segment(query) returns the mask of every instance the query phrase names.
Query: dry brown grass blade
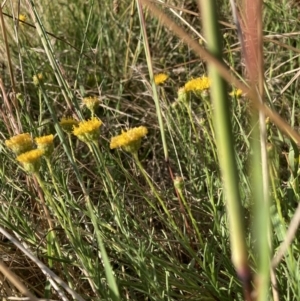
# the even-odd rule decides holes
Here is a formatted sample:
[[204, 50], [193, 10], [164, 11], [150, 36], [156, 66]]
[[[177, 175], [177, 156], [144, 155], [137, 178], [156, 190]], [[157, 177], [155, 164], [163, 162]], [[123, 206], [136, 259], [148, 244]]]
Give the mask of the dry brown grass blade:
[[28, 297], [30, 301], [38, 301], [38, 297], [37, 299], [25, 286], [13, 272], [5, 265], [3, 261], [0, 260], [0, 271], [16, 288], [24, 295]]
[[[18, 99], [17, 101], [16, 94], [15, 79], [14, 79], [12, 62], [11, 60], [5, 24], [4, 20], [3, 15], [2, 7], [0, 7], [0, 21], [5, 48], [6, 54], [6, 58], [8, 66], [10, 77], [11, 85], [13, 93], [9, 97], [1, 79], [0, 80], [0, 87], [4, 101], [3, 109], [4, 109], [10, 114], [9, 118], [6, 118], [6, 113], [1, 108], [1, 114], [4, 122], [10, 135], [13, 134], [19, 134], [21, 131], [21, 126], [20, 122], [16, 116], [18, 116], [19, 106]], [[13, 112], [13, 108], [14, 110], [16, 112]]]
[[52, 285], [52, 286], [56, 285], [57, 289], [61, 290], [63, 289], [69, 294], [76, 300], [81, 301], [85, 301], [85, 299], [84, 299], [72, 289], [59, 277], [43, 263], [27, 248], [26, 248], [15, 238], [2, 227], [0, 225], [0, 233], [5, 237], [10, 240], [10, 242], [14, 244], [19, 250], [33, 261], [41, 270], [48, 278]]
[[245, 0], [243, 9], [244, 15], [241, 23], [243, 34], [243, 39], [245, 53], [242, 55], [244, 55], [248, 76], [251, 82], [254, 83], [258, 82], [260, 87], [260, 93], [261, 91], [261, 86], [263, 86], [263, 66], [262, 43], [262, 6], [262, 2], [259, 0]]
[[0, 77], [0, 90], [1, 90], [4, 103], [3, 107], [1, 108], [0, 109], [3, 120], [4, 123], [10, 135], [20, 134], [22, 130], [21, 124], [19, 120], [17, 120], [12, 107], [9, 97], [6, 92], [2, 79]]
[[[2, 7], [0, 7], [0, 20], [2, 29], [2, 33], [5, 46], [9, 71], [11, 82], [12, 88], [14, 92], [16, 91], [15, 82], [13, 74], [12, 62], [11, 61], [9, 47], [7, 37], [5, 24], [3, 16]], [[17, 110], [18, 107], [18, 103], [17, 102], [14, 104]]]
[[231, 74], [227, 67], [202, 47], [194, 40], [180, 27], [176, 24], [158, 8], [148, 0], [141, 0], [144, 6], [146, 6], [152, 13], [155, 16], [159, 19], [161, 23], [174, 33], [194, 50], [203, 60], [208, 61], [215, 66], [218, 70], [221, 76], [229, 83], [237, 88], [241, 89], [252, 101], [254, 107], [259, 110], [262, 110], [266, 116], [270, 117], [271, 120], [285, 133], [300, 145], [300, 135], [289, 125], [275, 112], [265, 105], [260, 102], [255, 91], [254, 91]]

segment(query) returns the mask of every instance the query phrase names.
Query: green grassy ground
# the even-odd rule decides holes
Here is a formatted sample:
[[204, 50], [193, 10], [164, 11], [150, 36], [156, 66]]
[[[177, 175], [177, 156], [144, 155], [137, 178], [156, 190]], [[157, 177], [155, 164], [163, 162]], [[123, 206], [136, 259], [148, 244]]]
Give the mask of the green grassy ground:
[[[19, 278], [28, 290], [38, 298], [61, 300], [77, 299], [60, 284], [56, 286], [35, 262], [39, 261], [51, 270], [75, 292], [85, 300], [245, 300], [243, 287], [231, 259], [230, 235], [225, 196], [213, 122], [214, 107], [208, 89], [203, 92], [180, 90], [189, 80], [208, 75], [206, 64], [182, 40], [167, 29], [148, 10], [144, 11], [145, 21], [140, 20], [136, 1], [64, 1], [39, 4], [29, 1], [17, 8], [6, 3], [3, 9], [7, 42], [3, 37], [0, 46], [2, 68], [0, 87], [2, 91], [0, 130], [1, 135], [0, 180], [1, 193], [0, 202], [0, 258]], [[274, 270], [278, 289], [277, 293], [268, 285], [268, 300], [298, 300], [300, 295], [299, 276], [299, 236], [288, 235], [287, 231], [295, 214], [299, 200], [298, 168], [299, 156], [297, 144], [267, 119], [267, 140], [270, 206], [272, 228], [270, 238], [271, 261], [286, 237], [295, 238]], [[268, 1], [264, 3], [263, 17], [265, 93], [265, 102], [297, 131], [299, 119], [298, 77], [299, 61], [298, 17], [300, 8], [297, 1]], [[253, 199], [255, 187], [252, 180], [259, 165], [253, 166], [253, 112], [250, 99], [246, 96], [229, 96], [234, 87], [227, 86], [239, 182], [237, 184], [241, 196], [249, 265], [254, 276], [252, 284], [256, 293], [260, 286], [260, 251], [255, 246], [260, 229], [255, 228], [257, 215]], [[30, 173], [6, 144], [8, 139], [20, 133], [28, 133], [34, 138], [54, 134], [54, 148], [48, 157], [41, 159], [41, 166]], [[229, 1], [218, 1], [225, 63], [243, 83], [245, 76], [245, 64], [230, 9]], [[159, 7], [201, 45], [206, 47], [196, 1], [171, 1]], [[85, 127], [98, 135], [87, 143], [64, 131], [60, 122], [65, 116], [80, 121], [97, 117], [103, 122], [99, 132], [90, 123]], [[111, 138], [130, 128], [145, 126], [148, 132], [142, 139], [138, 151], [129, 152], [122, 148], [111, 149]], [[0, 298], [26, 295], [10, 282], [1, 262]], [[154, 74], [167, 73], [168, 79], [160, 85], [152, 84], [149, 75], [150, 56]], [[31, 252], [35, 259], [29, 259], [2, 230], [6, 231]], [[101, 103], [92, 113], [82, 101], [88, 97], [94, 97]], [[26, 15], [25, 23], [14, 20], [20, 13]], [[40, 74], [42, 78], [34, 83], [34, 77]], [[145, 24], [147, 37], [141, 32]]]

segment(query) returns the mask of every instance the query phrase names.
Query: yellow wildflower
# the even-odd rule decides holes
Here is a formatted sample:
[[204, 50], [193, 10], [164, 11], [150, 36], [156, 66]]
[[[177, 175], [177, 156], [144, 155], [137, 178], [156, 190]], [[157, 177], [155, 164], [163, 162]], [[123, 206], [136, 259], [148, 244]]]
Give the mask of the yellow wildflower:
[[29, 133], [24, 133], [12, 137], [8, 140], [5, 141], [6, 146], [12, 150], [16, 155], [19, 155], [23, 153], [33, 149], [33, 142], [31, 137]]
[[65, 118], [64, 116], [60, 121], [59, 123], [63, 130], [64, 131], [68, 134], [71, 134], [73, 130], [74, 125], [75, 126], [78, 126], [79, 122], [76, 120], [70, 117]]
[[243, 92], [241, 89], [235, 89], [230, 93], [228, 94], [232, 97], [240, 98], [242, 96]]
[[36, 142], [38, 146], [41, 145], [46, 145], [44, 144], [50, 145], [48, 144], [53, 144], [54, 137], [51, 133], [50, 135], [38, 137], [35, 138], [35, 142]]
[[160, 73], [156, 75], [154, 75], [154, 81], [156, 85], [158, 85], [162, 84], [168, 79], [168, 75], [164, 73]]
[[24, 163], [35, 163], [38, 159], [39, 161], [40, 157], [44, 154], [44, 152], [43, 150], [35, 149], [24, 153], [20, 155], [16, 158], [19, 162]]
[[186, 92], [192, 91], [195, 92], [200, 92], [209, 89], [211, 84], [211, 80], [207, 77], [203, 76], [204, 77], [199, 77], [191, 80], [186, 83], [184, 87]]
[[94, 112], [98, 107], [100, 103], [100, 101], [98, 97], [96, 96], [92, 96], [88, 97], [84, 97], [82, 101], [85, 106], [93, 113], [94, 113]]
[[136, 127], [128, 130], [127, 132], [122, 131], [122, 134], [114, 137], [113, 136], [111, 140], [110, 147], [112, 149], [122, 147], [126, 151], [132, 153], [137, 152], [140, 146], [141, 142], [141, 140], [148, 132], [147, 128], [143, 126], [139, 126], [141, 127]]
[[99, 137], [100, 127], [102, 125], [102, 121], [97, 118], [94, 117], [89, 120], [80, 122], [78, 126], [77, 127], [75, 126], [73, 130], [73, 134], [78, 137], [78, 138], [84, 142], [88, 143], [90, 142], [97, 141], [98, 137]]
[[23, 22], [25, 22], [27, 20], [27, 16], [24, 14], [19, 14], [19, 20]]
[[42, 73], [38, 73], [38, 74], [33, 76], [33, 83], [36, 87], [37, 86], [42, 83], [43, 79], [43, 75]]
[[31, 173], [35, 173], [38, 172], [40, 165], [40, 158], [43, 156], [44, 152], [44, 151], [40, 149], [36, 149], [24, 153], [18, 156], [17, 159], [18, 161], [22, 163], [25, 170]]
[[54, 146], [53, 139], [54, 141], [54, 137], [51, 133], [51, 135], [44, 136], [35, 138], [35, 141], [37, 145], [37, 148], [44, 151], [44, 156], [48, 158], [50, 157], [54, 150]]

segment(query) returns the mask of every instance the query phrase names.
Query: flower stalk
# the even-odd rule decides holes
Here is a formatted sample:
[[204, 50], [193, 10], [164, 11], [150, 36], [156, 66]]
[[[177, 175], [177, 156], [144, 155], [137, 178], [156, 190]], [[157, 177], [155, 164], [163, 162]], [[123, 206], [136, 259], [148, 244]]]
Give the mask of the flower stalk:
[[[245, 298], [248, 301], [252, 300], [251, 293], [251, 274], [248, 262], [248, 255], [245, 237], [245, 231], [241, 201], [239, 189], [239, 178], [235, 156], [234, 141], [231, 120], [231, 112], [228, 105], [227, 92], [227, 86], [224, 80], [219, 73], [215, 65], [208, 62], [209, 75], [212, 81], [211, 90], [211, 98], [214, 105], [214, 121], [218, 153], [221, 170], [223, 178], [223, 183], [225, 191], [226, 204], [229, 220], [230, 238], [232, 257], [232, 262], [243, 285]], [[218, 22], [216, 0], [209, 1], [199, 0], [202, 16], [204, 30], [208, 45], [208, 49], [221, 63], [222, 59], [222, 46]]]

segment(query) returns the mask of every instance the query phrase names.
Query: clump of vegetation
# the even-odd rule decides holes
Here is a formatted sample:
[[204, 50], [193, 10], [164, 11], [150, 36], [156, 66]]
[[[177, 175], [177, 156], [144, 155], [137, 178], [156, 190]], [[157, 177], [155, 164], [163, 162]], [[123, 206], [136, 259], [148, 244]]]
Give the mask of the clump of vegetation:
[[[195, 1], [180, 2], [176, 0], [154, 4], [150, 1], [92, 1], [85, 2], [44, 1], [41, 5], [30, 1], [15, 7], [5, 4], [1, 11], [3, 34], [0, 48], [3, 70], [0, 81], [3, 102], [0, 110], [1, 124], [0, 272], [0, 296], [4, 299], [27, 296], [32, 300], [42, 299], [65, 300], [264, 300], [299, 300], [299, 236], [295, 231], [299, 223], [299, 137], [297, 130], [299, 119], [297, 90], [298, 40], [294, 32], [298, 20], [299, 6], [291, 1], [282, 6], [271, 0], [264, 2], [264, 25], [260, 28], [262, 9], [257, 11], [254, 31], [249, 17], [262, 1], [245, 1], [245, 6], [235, 7], [239, 17], [235, 18], [228, 1], [199, 2], [201, 21], [198, 15], [198, 6]], [[213, 4], [219, 4], [217, 17]]]

